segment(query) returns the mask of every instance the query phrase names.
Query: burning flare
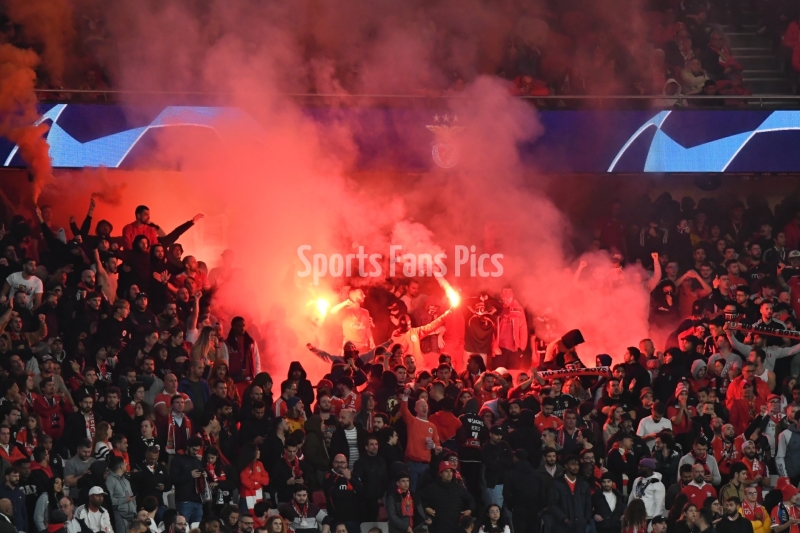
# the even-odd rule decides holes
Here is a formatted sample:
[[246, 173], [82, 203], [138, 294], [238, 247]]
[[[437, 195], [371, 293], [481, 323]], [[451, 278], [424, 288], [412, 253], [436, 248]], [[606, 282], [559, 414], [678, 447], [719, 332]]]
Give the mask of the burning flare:
[[435, 276], [438, 282], [445, 292], [446, 295], [450, 302], [451, 307], [456, 307], [459, 305], [461, 298], [459, 294], [441, 274], [442, 273], [436, 273]]

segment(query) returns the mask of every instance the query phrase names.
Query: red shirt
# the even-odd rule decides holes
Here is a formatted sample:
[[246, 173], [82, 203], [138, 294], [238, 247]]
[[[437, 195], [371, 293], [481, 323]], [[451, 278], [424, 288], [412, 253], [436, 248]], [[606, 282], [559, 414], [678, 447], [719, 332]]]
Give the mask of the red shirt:
[[433, 423], [437, 428], [439, 435], [441, 441], [446, 441], [454, 437], [457, 431], [462, 425], [461, 421], [453, 415], [453, 413], [445, 411], [439, 411], [429, 417], [429, 421]]
[[400, 402], [400, 413], [407, 427], [407, 444], [405, 454], [406, 459], [412, 461], [426, 463], [430, 463], [432, 450], [428, 446], [428, 438], [432, 439], [435, 446], [441, 446], [436, 426], [432, 422], [415, 417], [408, 409], [408, 399]]
[[545, 417], [542, 412], [536, 415], [534, 419], [534, 423], [540, 433], [546, 428], [559, 429], [563, 423], [561, 419], [553, 415], [546, 416]]
[[700, 487], [693, 481], [683, 488], [682, 493], [686, 494], [690, 502], [695, 505], [698, 509], [702, 509], [704, 502], [707, 497], [716, 497], [717, 495], [715, 488], [710, 484], [704, 482]]
[[[672, 420], [678, 413], [678, 408], [672, 405], [667, 408], [667, 417], [672, 423], [674, 434], [678, 435], [689, 432], [691, 429], [691, 422], [690, 418], [684, 415], [684, 417], [680, 425]], [[695, 408], [690, 406], [688, 409], [691, 417], [695, 417], [697, 414]]]
[[[779, 516], [781, 509], [785, 508], [782, 503], [775, 506], [770, 514], [772, 527], [782, 525]], [[792, 518], [796, 519], [800, 518], [800, 509], [793, 505], [789, 505], [787, 509], [789, 518], [792, 519]], [[787, 530], [783, 530], [789, 533], [800, 533], [800, 525], [793, 525]]]

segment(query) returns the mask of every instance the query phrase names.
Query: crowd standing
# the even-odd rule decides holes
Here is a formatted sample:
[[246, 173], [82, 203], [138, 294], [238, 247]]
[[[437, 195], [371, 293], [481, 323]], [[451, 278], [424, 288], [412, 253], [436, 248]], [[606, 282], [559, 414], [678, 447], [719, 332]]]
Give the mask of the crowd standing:
[[93, 221], [94, 201], [80, 227], [73, 219], [68, 232], [53, 226], [50, 206], [37, 207], [35, 225], [17, 215], [0, 242], [0, 429], [0, 521], [2, 531], [66, 533], [225, 532], [415, 533], [661, 532], [800, 532], [797, 485], [800, 481], [800, 344], [793, 344], [800, 285], [800, 213], [774, 229], [782, 216], [761, 205], [699, 206], [662, 197], [640, 232], [631, 232], [617, 202], [597, 225], [594, 247], [607, 252], [616, 271], [649, 271], [652, 331], [666, 332], [665, 340], [633, 339], [624, 354], [581, 354], [596, 363], [588, 369], [577, 355], [585, 339], [578, 329], [546, 337], [510, 287], [465, 298], [453, 308], [437, 285], [414, 279], [389, 279], [379, 285], [349, 285], [327, 319], [339, 333], [341, 353], [331, 353], [309, 343], [307, 357], [329, 361], [331, 371], [313, 383], [299, 360], [279, 379], [261, 371], [266, 346], [258, 327], [216, 305], [215, 295], [239, 273], [233, 253], [226, 251], [215, 269], [184, 253], [177, 240], [203, 218], [200, 214], [168, 233], [153, 222], [145, 205], [117, 235], [109, 221]]

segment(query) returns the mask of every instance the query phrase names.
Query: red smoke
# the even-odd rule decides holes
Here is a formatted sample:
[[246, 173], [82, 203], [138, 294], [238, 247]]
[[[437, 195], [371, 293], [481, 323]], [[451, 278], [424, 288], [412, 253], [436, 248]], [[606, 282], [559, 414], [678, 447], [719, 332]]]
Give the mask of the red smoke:
[[[520, 164], [516, 144], [542, 133], [534, 109], [509, 95], [507, 82], [480, 75], [496, 72], [511, 34], [545, 49], [559, 41], [546, 10], [524, 3], [487, 4], [477, 0], [435, 2], [322, 2], [312, 1], [256, 3], [210, 2], [202, 14], [191, 13], [181, 4], [122, 0], [104, 14], [120, 53], [114, 79], [120, 89], [187, 90], [220, 93], [215, 103], [247, 109], [264, 128], [263, 137], [254, 140], [247, 125], [234, 120], [218, 124], [226, 144], [210, 144], [205, 137], [179, 143], [161, 140], [159, 159], [181, 161], [181, 172], [109, 172], [107, 180], [92, 173], [71, 173], [52, 189], [57, 216], [80, 215], [92, 193], [105, 200], [94, 216], [111, 220], [116, 229], [133, 218], [134, 205], [146, 203], [155, 222], [168, 230], [202, 211], [207, 217], [181, 239], [186, 251], [215, 266], [221, 249], [233, 248], [242, 271], [238, 284], [221, 294], [219, 314], [245, 314], [267, 342], [266, 359], [269, 369], [282, 375], [292, 359], [302, 359], [315, 377], [328, 366], [309, 357], [305, 342], [326, 342], [307, 302], [335, 296], [346, 280], [328, 280], [318, 287], [299, 275], [298, 246], [310, 245], [316, 254], [353, 253], [359, 246], [388, 257], [390, 244], [402, 244], [410, 253], [447, 253], [451, 263], [455, 245], [476, 246], [477, 252], [503, 253], [503, 278], [448, 278], [468, 296], [480, 290], [498, 291], [505, 283], [514, 287], [517, 299], [537, 314], [549, 314], [564, 330], [579, 327], [588, 341], [579, 351], [588, 364], [601, 352], [620, 358], [624, 349], [647, 335], [647, 294], [636, 276], [609, 283], [610, 262], [602, 257], [590, 258], [597, 272], [574, 284], [575, 255], [568, 245], [571, 230], [568, 222], [539, 189], [544, 181]], [[353, 172], [357, 149], [352, 137], [356, 127], [344, 117], [324, 127], [308, 118], [295, 100], [275, 95], [282, 92], [365, 93], [375, 95], [401, 93], [427, 94], [449, 87], [457, 79], [473, 80], [449, 106], [466, 127], [459, 137], [461, 160], [455, 169], [422, 176], [399, 176], [388, 172], [363, 176]], [[337, 105], [366, 104], [371, 99], [335, 99]], [[76, 205], [76, 213], [63, 213], [64, 207]]]

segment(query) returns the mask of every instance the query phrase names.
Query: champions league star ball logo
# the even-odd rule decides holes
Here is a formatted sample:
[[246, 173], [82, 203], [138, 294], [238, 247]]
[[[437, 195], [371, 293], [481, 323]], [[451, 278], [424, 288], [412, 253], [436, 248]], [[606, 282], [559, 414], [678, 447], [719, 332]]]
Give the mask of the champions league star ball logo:
[[464, 126], [456, 125], [459, 116], [455, 115], [451, 118], [447, 113], [442, 118], [438, 114], [434, 116], [434, 124], [425, 126], [437, 136], [432, 144], [432, 149], [431, 154], [434, 161], [439, 167], [449, 169], [456, 166], [460, 157], [460, 151], [458, 147], [454, 142], [454, 135], [464, 130]]

